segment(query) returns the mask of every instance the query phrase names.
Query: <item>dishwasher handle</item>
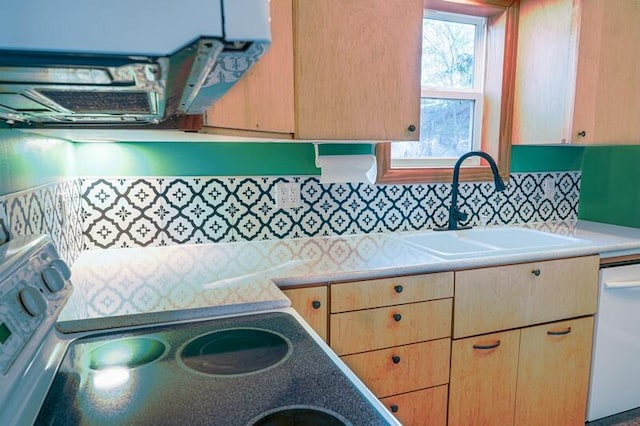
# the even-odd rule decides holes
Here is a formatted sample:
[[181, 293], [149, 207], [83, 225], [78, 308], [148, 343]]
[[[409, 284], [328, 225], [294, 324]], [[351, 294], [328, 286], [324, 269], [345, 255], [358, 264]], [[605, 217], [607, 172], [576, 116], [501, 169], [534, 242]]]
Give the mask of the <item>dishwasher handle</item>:
[[623, 289], [640, 288], [640, 280], [618, 281], [610, 280], [612, 281], [605, 281], [604, 284], [605, 288], [612, 289]]

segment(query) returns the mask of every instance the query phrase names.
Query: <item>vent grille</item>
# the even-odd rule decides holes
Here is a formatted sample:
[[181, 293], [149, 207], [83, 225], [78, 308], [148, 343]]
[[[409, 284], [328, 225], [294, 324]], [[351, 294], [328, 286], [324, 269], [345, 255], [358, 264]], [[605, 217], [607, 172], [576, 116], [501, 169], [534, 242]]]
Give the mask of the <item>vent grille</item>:
[[125, 114], [129, 113], [138, 114], [153, 114], [154, 112], [150, 100], [149, 94], [141, 91], [74, 91], [40, 90], [39, 93], [48, 98], [62, 107], [79, 114], [86, 113], [103, 113]]

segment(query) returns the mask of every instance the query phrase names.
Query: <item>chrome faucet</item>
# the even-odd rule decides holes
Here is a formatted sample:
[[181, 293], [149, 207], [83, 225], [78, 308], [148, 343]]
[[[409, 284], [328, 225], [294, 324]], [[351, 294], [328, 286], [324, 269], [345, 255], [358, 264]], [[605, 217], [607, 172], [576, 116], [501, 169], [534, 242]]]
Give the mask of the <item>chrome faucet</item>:
[[467, 220], [468, 215], [458, 209], [457, 204], [459, 180], [459, 170], [464, 160], [473, 156], [478, 156], [485, 159], [489, 163], [494, 179], [495, 189], [499, 192], [503, 191], [506, 187], [500, 176], [496, 163], [490, 155], [481, 151], [470, 151], [470, 152], [463, 154], [457, 161], [454, 166], [453, 173], [451, 205], [449, 209], [449, 213], [448, 226], [441, 228], [437, 228], [434, 230], [449, 230], [468, 229], [472, 227], [468, 225], [459, 225], [458, 222]]

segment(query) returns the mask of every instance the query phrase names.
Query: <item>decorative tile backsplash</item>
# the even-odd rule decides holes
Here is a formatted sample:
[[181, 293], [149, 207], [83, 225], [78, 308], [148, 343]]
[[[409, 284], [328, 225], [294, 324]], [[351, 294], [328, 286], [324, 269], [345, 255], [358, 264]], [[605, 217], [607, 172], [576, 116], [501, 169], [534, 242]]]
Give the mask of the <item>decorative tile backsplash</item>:
[[82, 236], [80, 186], [78, 179], [73, 179], [54, 183], [0, 197], [0, 243], [19, 236], [35, 234], [49, 234], [62, 258], [71, 264], [77, 258], [82, 248]]
[[[138, 247], [188, 243], [200, 243], [274, 239], [427, 229], [445, 225], [450, 201], [451, 184], [374, 185], [362, 184], [320, 184], [317, 177], [163, 177], [159, 178], [108, 178], [80, 179], [82, 198], [82, 224], [84, 236], [84, 248]], [[470, 224], [503, 224], [576, 219], [579, 199], [580, 172], [513, 173], [505, 191], [497, 194], [492, 183], [465, 183], [460, 185], [459, 208], [469, 214]], [[275, 200], [275, 185], [279, 182], [298, 182], [301, 190], [301, 207], [289, 210], [278, 209]], [[544, 198], [543, 183], [547, 178], [553, 181], [556, 190], [551, 199]]]

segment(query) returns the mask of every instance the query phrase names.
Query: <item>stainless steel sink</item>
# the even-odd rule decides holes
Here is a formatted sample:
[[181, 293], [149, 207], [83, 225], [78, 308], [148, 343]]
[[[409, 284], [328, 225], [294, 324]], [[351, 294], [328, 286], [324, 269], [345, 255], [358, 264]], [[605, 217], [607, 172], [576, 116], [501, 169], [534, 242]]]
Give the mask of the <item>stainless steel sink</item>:
[[441, 232], [431, 231], [397, 234], [397, 238], [405, 242], [429, 251], [437, 256], [447, 258], [462, 258], [489, 255], [502, 255], [530, 250], [540, 250], [583, 245], [589, 242], [572, 237], [562, 236], [525, 228], [505, 226]]

